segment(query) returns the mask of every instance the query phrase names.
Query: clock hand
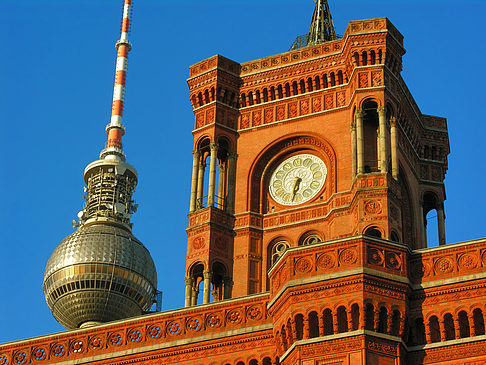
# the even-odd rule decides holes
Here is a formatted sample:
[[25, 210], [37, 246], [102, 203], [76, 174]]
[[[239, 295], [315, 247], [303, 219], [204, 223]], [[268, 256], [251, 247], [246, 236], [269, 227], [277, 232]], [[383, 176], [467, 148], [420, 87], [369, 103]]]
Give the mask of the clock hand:
[[302, 180], [300, 177], [295, 177], [294, 185], [292, 191], [292, 195], [291, 199], [293, 202], [295, 195], [299, 189], [300, 185], [300, 184]]

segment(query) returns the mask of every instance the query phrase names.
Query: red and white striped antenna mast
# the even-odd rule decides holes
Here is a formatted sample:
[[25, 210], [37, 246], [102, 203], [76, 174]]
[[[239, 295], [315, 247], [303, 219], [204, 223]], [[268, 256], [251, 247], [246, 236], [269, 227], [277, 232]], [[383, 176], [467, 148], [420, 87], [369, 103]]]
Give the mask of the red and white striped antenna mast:
[[125, 161], [126, 157], [123, 151], [122, 144], [122, 137], [125, 133], [125, 129], [122, 123], [127, 70], [128, 56], [132, 46], [128, 39], [130, 27], [131, 5], [133, 0], [124, 0], [124, 5], [123, 16], [120, 39], [116, 42], [117, 54], [115, 79], [113, 95], [111, 120], [105, 129], [108, 135], [108, 139], [105, 146], [100, 155], [100, 159], [111, 159]]

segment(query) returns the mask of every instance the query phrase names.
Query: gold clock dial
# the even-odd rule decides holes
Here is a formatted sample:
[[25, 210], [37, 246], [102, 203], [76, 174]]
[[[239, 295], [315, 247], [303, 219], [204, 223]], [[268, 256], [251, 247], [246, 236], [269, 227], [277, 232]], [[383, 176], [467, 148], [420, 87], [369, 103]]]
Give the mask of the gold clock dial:
[[271, 176], [269, 190], [271, 196], [279, 204], [292, 206], [304, 203], [315, 197], [320, 191], [324, 185], [327, 175], [327, 170], [326, 166], [322, 160], [316, 156], [309, 154], [297, 154], [283, 161], [275, 170]]

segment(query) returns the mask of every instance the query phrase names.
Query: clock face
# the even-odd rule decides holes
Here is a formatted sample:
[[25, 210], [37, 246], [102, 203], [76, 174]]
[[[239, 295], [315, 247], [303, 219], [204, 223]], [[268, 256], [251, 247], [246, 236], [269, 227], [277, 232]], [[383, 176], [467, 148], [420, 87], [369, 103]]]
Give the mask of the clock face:
[[319, 158], [310, 154], [297, 154], [283, 161], [275, 170], [271, 176], [269, 190], [271, 196], [279, 204], [292, 206], [304, 203], [315, 197], [321, 190], [324, 185], [327, 175], [327, 168], [323, 161]]

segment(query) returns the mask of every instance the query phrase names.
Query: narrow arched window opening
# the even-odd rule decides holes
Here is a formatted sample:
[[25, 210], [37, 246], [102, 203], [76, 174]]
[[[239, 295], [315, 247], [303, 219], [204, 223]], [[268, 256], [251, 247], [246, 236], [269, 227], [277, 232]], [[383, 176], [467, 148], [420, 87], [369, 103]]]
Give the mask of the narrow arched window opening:
[[348, 322], [346, 308], [343, 306], [342, 306], [338, 308], [337, 313], [338, 329], [338, 333], [343, 333], [348, 331]]
[[485, 335], [485, 326], [483, 313], [481, 309], [478, 308], [473, 311], [473, 321], [475, 330], [475, 334], [476, 336]]
[[380, 230], [376, 227], [371, 227], [367, 229], [364, 234], [368, 236], [379, 238], [382, 238], [382, 234]]
[[317, 312], [313, 311], [309, 313], [309, 338], [312, 338], [319, 337], [319, 325]]
[[447, 341], [456, 339], [455, 338], [455, 329], [454, 322], [452, 314], [448, 313], [444, 315], [444, 324], [445, 338]]
[[463, 338], [470, 337], [470, 330], [469, 319], [467, 314], [465, 311], [461, 311], [458, 315], [459, 325], [460, 334], [460, 338]]
[[325, 309], [323, 312], [323, 331], [325, 336], [334, 334], [333, 333], [333, 324], [332, 311], [329, 309]]
[[304, 318], [302, 314], [297, 314], [294, 320], [295, 320], [296, 338], [297, 336], [296, 340], [301, 340], [303, 339], [304, 325]]
[[441, 339], [440, 330], [438, 318], [436, 316], [432, 316], [429, 320], [430, 339], [432, 343], [439, 342], [440, 342]]
[[372, 304], [368, 303], [366, 306], [365, 323], [365, 329], [367, 330], [374, 331], [374, 307]]
[[363, 122], [363, 134], [364, 156], [364, 169], [366, 173], [378, 172], [378, 163], [379, 159], [378, 152], [379, 151], [378, 144], [379, 143], [378, 136], [379, 127], [378, 108], [378, 104], [373, 101], [366, 101], [363, 106], [364, 115]]

